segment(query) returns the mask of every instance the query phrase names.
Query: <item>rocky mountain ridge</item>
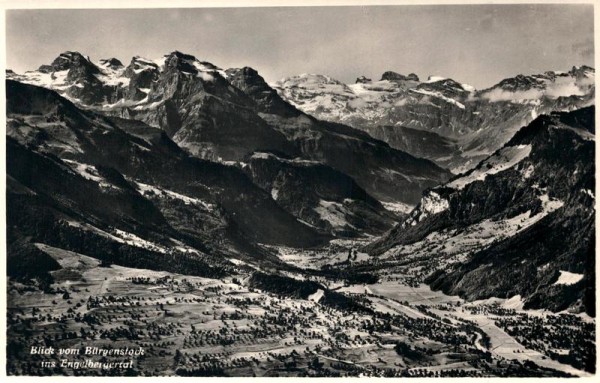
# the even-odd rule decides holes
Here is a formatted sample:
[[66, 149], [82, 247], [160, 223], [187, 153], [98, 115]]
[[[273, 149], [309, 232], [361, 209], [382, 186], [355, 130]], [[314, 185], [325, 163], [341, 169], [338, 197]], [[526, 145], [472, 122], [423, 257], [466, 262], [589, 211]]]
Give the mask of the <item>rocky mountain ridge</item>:
[[[106, 115], [139, 120], [153, 127], [160, 128], [181, 147], [196, 157], [223, 162], [232, 161], [237, 162], [257, 151], [277, 151], [288, 157], [320, 161], [353, 177], [361, 187], [381, 200], [415, 203], [423, 190], [447, 179], [451, 174], [426, 160], [418, 159], [352, 128], [320, 121], [303, 113], [285, 101], [251, 68], [222, 70], [213, 65], [181, 52], [173, 52], [156, 61], [134, 57], [126, 68], [114, 69], [94, 64], [82, 55], [68, 52], [59, 56], [51, 66], [21, 75], [8, 75], [14, 80], [53, 89], [81, 107]], [[70, 64], [72, 69], [65, 69]]]

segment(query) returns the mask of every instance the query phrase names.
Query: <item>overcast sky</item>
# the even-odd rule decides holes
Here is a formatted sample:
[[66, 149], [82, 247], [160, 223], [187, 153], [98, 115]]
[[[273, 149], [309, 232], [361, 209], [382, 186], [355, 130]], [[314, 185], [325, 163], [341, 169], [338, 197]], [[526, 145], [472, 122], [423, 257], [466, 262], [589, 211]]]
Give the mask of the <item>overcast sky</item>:
[[353, 82], [360, 74], [377, 80], [386, 69], [405, 74], [412, 72], [426, 79], [429, 74], [450, 77], [481, 89], [512, 75], [538, 73], [548, 70], [568, 70], [574, 65], [594, 65], [592, 5], [466, 5], [420, 6], [315, 7], [269, 8], [96, 10], [11, 10], [6, 13], [7, 49], [7, 66], [19, 73], [49, 63], [64, 50], [76, 50], [96, 60], [115, 56], [127, 66], [134, 54], [153, 59], [177, 49], [224, 68], [252, 65], [270, 82], [288, 76], [303, 73], [326, 74], [345, 82]]

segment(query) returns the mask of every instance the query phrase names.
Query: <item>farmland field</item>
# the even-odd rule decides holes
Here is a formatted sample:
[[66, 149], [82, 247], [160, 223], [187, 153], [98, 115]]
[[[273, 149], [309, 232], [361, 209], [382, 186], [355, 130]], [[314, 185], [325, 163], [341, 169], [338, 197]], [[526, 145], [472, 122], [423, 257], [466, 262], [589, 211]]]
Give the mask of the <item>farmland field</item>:
[[[504, 308], [510, 303], [501, 300], [470, 303], [431, 290], [425, 285], [412, 286], [401, 284], [391, 275], [373, 284], [342, 284], [331, 282], [331, 290], [358, 303], [346, 307], [330, 304], [322, 289], [307, 297], [295, 297], [253, 287], [252, 279], [245, 274], [218, 279], [213, 279], [117, 266], [102, 267], [99, 261], [84, 255], [38, 244], [38, 248], [56, 259], [63, 269], [53, 272], [54, 283], [44, 292], [11, 280], [8, 293], [8, 328], [12, 335], [9, 345], [8, 371], [12, 374], [43, 375], [94, 375], [293, 376], [304, 375], [329, 376], [482, 376], [518, 373], [541, 376], [561, 374], [586, 375], [584, 371], [552, 359], [539, 350], [528, 348], [495, 323], [519, 315], [544, 318], [558, 316]], [[86, 351], [86, 346], [107, 350], [141, 350], [142, 355], [93, 355]], [[575, 328], [589, 326], [588, 322], [576, 316], [563, 314]], [[32, 354], [32, 348], [54, 347], [55, 354]], [[124, 368], [102, 369], [102, 363], [124, 363]], [[69, 355], [59, 355], [57, 349], [71, 350]]]

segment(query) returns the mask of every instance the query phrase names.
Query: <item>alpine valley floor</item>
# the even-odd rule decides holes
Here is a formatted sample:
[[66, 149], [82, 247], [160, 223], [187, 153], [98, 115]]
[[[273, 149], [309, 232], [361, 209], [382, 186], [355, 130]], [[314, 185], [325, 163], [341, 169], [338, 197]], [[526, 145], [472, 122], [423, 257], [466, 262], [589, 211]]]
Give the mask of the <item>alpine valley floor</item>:
[[[470, 302], [434, 291], [410, 275], [416, 275], [409, 265], [392, 270], [375, 283], [348, 283], [336, 278], [295, 273], [271, 281], [267, 274], [249, 274], [243, 264], [236, 275], [218, 280], [143, 269], [101, 265], [99, 260], [80, 254], [39, 244], [38, 248], [58, 262], [63, 269], [53, 272], [54, 282], [44, 293], [17, 282], [9, 283], [8, 302], [8, 374], [61, 375], [300, 376], [586, 376], [595, 362], [595, 322], [585, 314], [552, 313], [540, 310], [523, 310], [518, 297], [506, 300], [494, 299]], [[337, 243], [333, 252], [330, 247], [310, 250], [288, 249], [315, 263], [338, 263], [343, 267], [370, 264], [368, 254], [357, 253], [357, 260], [348, 262], [348, 253], [361, 244], [359, 240]], [[68, 362], [101, 361], [116, 362], [132, 360], [134, 369], [112, 370], [61, 367]], [[144, 349], [144, 355], [136, 357], [85, 355], [85, 347]], [[51, 346], [55, 348], [80, 350], [78, 355], [30, 355], [32, 346]], [[280, 255], [284, 261], [294, 262], [294, 258], [289, 253]], [[319, 284], [315, 291], [309, 280]]]

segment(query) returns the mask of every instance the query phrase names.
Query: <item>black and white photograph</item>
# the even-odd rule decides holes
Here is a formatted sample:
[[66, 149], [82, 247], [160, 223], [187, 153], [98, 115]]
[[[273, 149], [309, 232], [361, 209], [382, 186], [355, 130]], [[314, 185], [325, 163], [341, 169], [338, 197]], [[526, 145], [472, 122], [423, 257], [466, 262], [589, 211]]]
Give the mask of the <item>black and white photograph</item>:
[[334, 2], [201, 2], [104, 3], [24, 1], [4, 3], [2, 116], [4, 120], [2, 217], [4, 377], [215, 377], [344, 378], [595, 378], [597, 362], [596, 329], [595, 2], [532, 3]]

